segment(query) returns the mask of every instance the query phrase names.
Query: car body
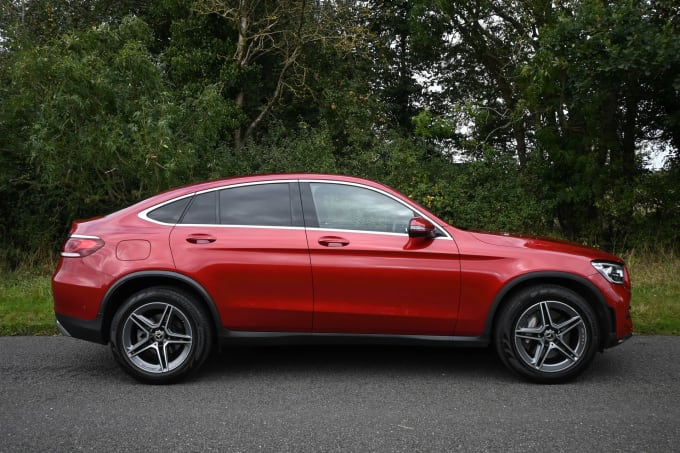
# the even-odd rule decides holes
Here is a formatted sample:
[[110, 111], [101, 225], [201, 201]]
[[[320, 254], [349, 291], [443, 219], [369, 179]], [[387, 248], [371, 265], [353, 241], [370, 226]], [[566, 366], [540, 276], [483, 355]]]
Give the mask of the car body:
[[285, 174], [239, 177], [206, 182], [167, 191], [104, 217], [74, 222], [52, 281], [56, 318], [62, 334], [110, 345], [114, 356], [125, 371], [143, 382], [162, 383], [178, 380], [199, 367], [214, 345], [224, 341], [257, 340], [432, 342], [465, 345], [495, 345], [502, 362], [518, 374], [536, 382], [560, 382], [578, 375], [598, 351], [618, 344], [632, 335], [630, 278], [621, 258], [572, 243], [536, 238], [473, 232], [453, 227], [423, 207], [387, 186], [355, 177], [314, 174]]

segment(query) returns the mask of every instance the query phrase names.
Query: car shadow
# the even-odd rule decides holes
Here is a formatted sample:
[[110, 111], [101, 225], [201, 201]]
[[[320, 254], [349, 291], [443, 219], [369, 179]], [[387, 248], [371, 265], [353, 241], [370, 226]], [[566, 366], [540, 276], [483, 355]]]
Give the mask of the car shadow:
[[515, 379], [503, 366], [491, 348], [467, 348], [383, 345], [287, 345], [283, 346], [227, 346], [212, 355], [199, 373], [199, 379], [228, 379], [257, 374], [267, 375], [272, 373], [305, 376], [312, 374], [331, 376], [341, 374], [371, 376], [390, 375], [417, 375], [421, 377], [451, 375], [461, 378], [479, 379], [481, 375], [486, 378], [503, 381]]

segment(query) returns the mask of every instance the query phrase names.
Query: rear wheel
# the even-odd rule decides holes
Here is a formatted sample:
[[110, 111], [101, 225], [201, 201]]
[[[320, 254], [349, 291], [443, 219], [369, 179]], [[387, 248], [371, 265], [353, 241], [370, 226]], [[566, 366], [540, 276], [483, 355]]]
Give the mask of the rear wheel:
[[211, 332], [208, 318], [192, 297], [176, 289], [164, 287], [154, 287], [136, 293], [125, 302], [116, 313], [112, 321], [111, 334], [111, 346], [114, 357], [126, 373], [143, 382], [160, 384], [173, 382], [196, 370], [205, 360], [209, 354], [211, 343]]
[[543, 383], [557, 383], [572, 379], [583, 371], [593, 358], [599, 343], [599, 330], [593, 310], [580, 295], [564, 287], [553, 285], [541, 285], [524, 290], [517, 294], [510, 300], [501, 314], [496, 325], [495, 345], [498, 353], [504, 364], [513, 371], [530, 380]]

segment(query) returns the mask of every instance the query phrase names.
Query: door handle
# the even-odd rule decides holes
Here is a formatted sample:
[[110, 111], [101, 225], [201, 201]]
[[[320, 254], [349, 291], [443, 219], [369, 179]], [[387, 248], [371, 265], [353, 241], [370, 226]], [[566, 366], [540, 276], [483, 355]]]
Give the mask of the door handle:
[[329, 247], [343, 247], [349, 245], [349, 240], [341, 237], [333, 236], [325, 236], [318, 239], [318, 243], [324, 246]]
[[186, 236], [186, 241], [193, 244], [206, 244], [211, 243], [216, 241], [216, 238], [210, 235], [206, 234], [193, 234], [187, 237]]

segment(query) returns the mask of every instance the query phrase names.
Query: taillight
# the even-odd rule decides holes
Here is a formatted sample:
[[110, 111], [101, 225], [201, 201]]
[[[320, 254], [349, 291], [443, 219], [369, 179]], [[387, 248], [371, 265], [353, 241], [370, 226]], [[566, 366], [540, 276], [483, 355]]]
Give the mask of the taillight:
[[92, 254], [104, 246], [105, 242], [100, 238], [95, 236], [73, 235], [68, 238], [60, 255], [64, 257], [85, 257]]

